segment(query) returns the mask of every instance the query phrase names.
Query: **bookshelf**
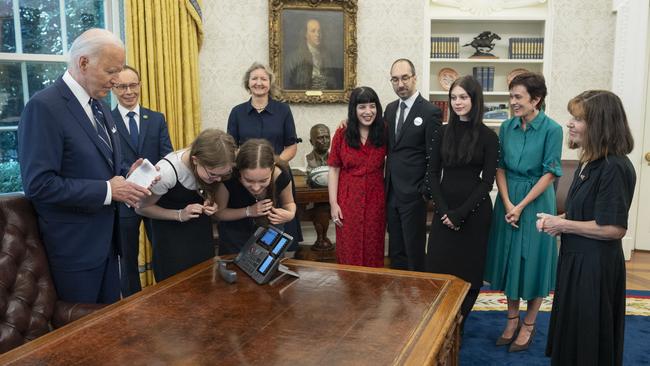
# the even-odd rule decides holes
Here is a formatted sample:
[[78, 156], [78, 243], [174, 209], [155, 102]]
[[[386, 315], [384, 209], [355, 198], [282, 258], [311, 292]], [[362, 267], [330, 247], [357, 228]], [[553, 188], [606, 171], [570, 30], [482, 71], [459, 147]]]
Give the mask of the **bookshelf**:
[[[523, 69], [544, 74], [549, 70], [550, 51], [549, 42], [551, 38], [548, 14], [548, 1], [541, 0], [519, 1], [517, 6], [499, 8], [481, 0], [428, 0], [429, 22], [425, 27], [426, 38], [424, 71], [427, 76], [423, 82], [425, 89], [429, 91], [429, 97], [432, 102], [442, 102], [448, 100], [448, 91], [439, 83], [438, 76], [441, 69], [453, 69], [460, 75], [472, 75], [475, 67], [479, 70], [491, 69], [491, 91], [484, 90], [484, 98], [487, 105], [493, 107], [503, 105], [508, 109], [509, 95], [507, 85], [507, 77], [514, 69]], [[494, 40], [495, 46], [491, 52], [498, 58], [469, 58], [476, 50], [470, 46], [462, 47], [483, 31], [490, 31], [499, 35], [502, 39]], [[458, 52], [458, 58], [440, 57], [432, 57], [432, 38], [458, 40], [458, 46], [452, 45], [451, 50]], [[530, 40], [533, 49], [538, 54], [529, 56], [539, 58], [510, 58], [510, 38]], [[486, 117], [485, 123], [497, 129], [503, 119]], [[543, 51], [538, 43], [541, 37], [544, 41]], [[488, 76], [487, 70], [483, 75], [486, 85]], [[437, 50], [441, 46], [433, 46]]]

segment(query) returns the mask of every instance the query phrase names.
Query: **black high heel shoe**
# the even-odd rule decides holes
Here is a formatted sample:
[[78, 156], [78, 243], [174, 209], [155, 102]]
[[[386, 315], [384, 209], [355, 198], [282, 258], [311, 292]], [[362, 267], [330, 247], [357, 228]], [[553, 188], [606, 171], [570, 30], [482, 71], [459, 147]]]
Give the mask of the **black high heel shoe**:
[[502, 336], [499, 337], [496, 342], [496, 346], [499, 346], [511, 344], [514, 340], [517, 335], [519, 330], [521, 327], [521, 321], [519, 317], [519, 315], [515, 316], [506, 318], [509, 320], [517, 319], [517, 326], [511, 338], [505, 338]]
[[517, 352], [527, 350], [532, 342], [536, 330], [535, 323], [529, 324], [525, 323], [525, 321], [523, 321], [524, 326], [532, 327], [528, 341], [524, 344], [520, 345], [514, 342], [510, 345], [508, 352]]

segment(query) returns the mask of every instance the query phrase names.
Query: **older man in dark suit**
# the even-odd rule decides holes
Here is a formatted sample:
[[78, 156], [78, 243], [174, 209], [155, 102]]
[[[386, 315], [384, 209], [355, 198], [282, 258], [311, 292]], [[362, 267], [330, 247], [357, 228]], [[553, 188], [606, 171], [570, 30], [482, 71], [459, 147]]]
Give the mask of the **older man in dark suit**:
[[120, 144], [110, 111], [98, 101], [109, 93], [124, 65], [125, 51], [122, 42], [109, 31], [102, 29], [90, 29], [78, 37], [71, 45], [67, 72], [52, 85], [33, 96], [24, 108], [18, 129], [19, 158], [25, 194], [32, 202], [38, 215], [39, 227], [46, 250], [52, 275], [59, 298], [68, 302], [111, 303], [119, 300], [119, 282], [117, 256], [119, 249], [119, 218], [116, 202], [124, 202], [135, 207], [151, 191], [126, 181], [122, 174]]
[[[113, 91], [118, 100], [118, 104], [111, 112], [117, 128], [122, 148], [123, 166], [130, 166], [140, 158], [147, 158], [153, 165], [173, 150], [164, 114], [141, 107], [139, 103], [141, 82], [139, 72], [135, 69], [127, 65], [118, 76], [117, 84], [113, 86]], [[132, 207], [120, 203], [120, 227], [121, 235], [120, 280], [122, 296], [126, 297], [141, 290], [138, 262], [140, 224], [144, 218], [146, 232], [150, 237], [151, 229], [150, 219], [138, 215]]]
[[388, 147], [386, 167], [387, 219], [389, 238], [389, 254], [392, 268], [424, 271], [426, 227], [426, 205], [429, 194], [429, 183], [425, 178], [428, 154], [433, 136], [441, 124], [441, 111], [418, 93], [416, 87], [417, 78], [412, 61], [405, 59], [398, 59], [392, 64], [390, 81], [399, 99], [387, 105], [384, 117], [388, 125]]

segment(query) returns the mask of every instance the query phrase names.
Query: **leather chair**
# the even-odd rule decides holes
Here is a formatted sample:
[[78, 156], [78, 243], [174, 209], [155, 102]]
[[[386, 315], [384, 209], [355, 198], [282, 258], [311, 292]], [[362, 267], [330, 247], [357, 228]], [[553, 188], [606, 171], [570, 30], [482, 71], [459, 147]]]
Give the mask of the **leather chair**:
[[579, 160], [562, 160], [561, 163], [563, 175], [558, 179], [555, 180], [557, 214], [559, 215], [565, 213], [565, 201], [574, 176], [576, 170], [579, 166]]
[[57, 294], [49, 271], [49, 267], [39, 231], [36, 214], [30, 202], [21, 194], [0, 195], [0, 290], [0, 354], [49, 332], [51, 329], [60, 327], [89, 313], [104, 306], [100, 304], [73, 304], [57, 300]]

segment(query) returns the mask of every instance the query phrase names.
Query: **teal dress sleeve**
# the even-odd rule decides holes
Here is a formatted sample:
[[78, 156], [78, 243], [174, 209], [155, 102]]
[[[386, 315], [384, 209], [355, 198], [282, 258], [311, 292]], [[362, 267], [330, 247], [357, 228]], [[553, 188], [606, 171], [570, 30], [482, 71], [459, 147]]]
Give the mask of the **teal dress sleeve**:
[[561, 162], [562, 142], [563, 138], [562, 127], [550, 119], [548, 120], [549, 130], [547, 136], [547, 140], [544, 146], [543, 169], [542, 174], [552, 173], [554, 176], [558, 177], [562, 176]]

